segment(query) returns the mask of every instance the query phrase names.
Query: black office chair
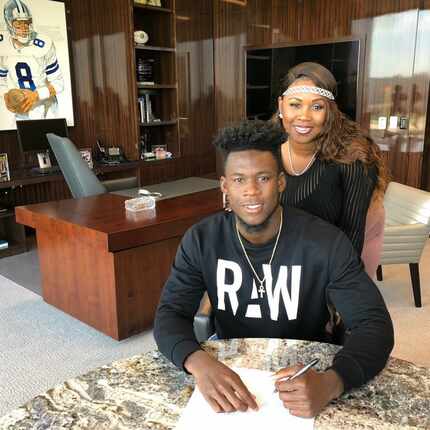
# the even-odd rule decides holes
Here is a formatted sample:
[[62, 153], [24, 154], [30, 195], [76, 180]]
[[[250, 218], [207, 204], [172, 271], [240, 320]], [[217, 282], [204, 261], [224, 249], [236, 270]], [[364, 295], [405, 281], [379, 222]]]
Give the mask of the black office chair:
[[210, 314], [198, 313], [195, 315], [193, 325], [194, 329], [194, 333], [198, 342], [203, 342], [207, 340], [211, 336], [215, 333], [214, 314], [211, 312]]

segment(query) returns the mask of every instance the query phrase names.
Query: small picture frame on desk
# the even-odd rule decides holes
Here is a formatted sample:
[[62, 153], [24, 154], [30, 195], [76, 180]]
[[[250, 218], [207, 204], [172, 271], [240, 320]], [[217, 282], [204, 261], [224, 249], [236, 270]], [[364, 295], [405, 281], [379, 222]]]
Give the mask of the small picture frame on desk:
[[94, 167], [92, 156], [92, 153], [90, 148], [85, 148], [80, 150], [80, 153], [83, 160], [86, 161], [90, 169], [93, 169]]
[[168, 158], [167, 147], [167, 145], [161, 144], [159, 145], [152, 145], [152, 152], [155, 156], [155, 159], [159, 160], [162, 159]]
[[10, 173], [8, 161], [7, 153], [0, 153], [0, 182], [5, 182], [10, 180]]

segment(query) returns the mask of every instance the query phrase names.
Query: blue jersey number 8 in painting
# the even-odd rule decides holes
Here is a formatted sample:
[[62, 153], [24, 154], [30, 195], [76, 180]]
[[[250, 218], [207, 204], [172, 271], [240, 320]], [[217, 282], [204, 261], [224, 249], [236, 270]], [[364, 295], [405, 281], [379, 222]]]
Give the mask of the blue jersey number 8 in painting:
[[18, 62], [15, 67], [16, 74], [18, 79], [19, 87], [22, 89], [29, 89], [33, 91], [36, 89], [35, 83], [34, 82], [32, 78], [32, 75], [31, 70], [28, 64], [23, 62]]

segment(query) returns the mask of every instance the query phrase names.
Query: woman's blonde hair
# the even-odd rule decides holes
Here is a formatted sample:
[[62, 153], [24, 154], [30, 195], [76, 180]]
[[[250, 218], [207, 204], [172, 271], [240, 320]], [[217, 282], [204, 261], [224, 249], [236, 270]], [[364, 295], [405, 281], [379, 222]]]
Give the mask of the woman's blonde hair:
[[[349, 118], [339, 110], [335, 101], [326, 99], [327, 107], [327, 116], [321, 132], [315, 139], [316, 147], [319, 152], [319, 157], [324, 160], [332, 160], [341, 163], [349, 164], [359, 160], [363, 163], [365, 167], [376, 166], [378, 178], [374, 194], [374, 198], [382, 198], [389, 180], [388, 172], [380, 150], [371, 138], [360, 128], [359, 124]], [[309, 62], [305, 62], [292, 67], [283, 80], [281, 87], [281, 94], [294, 82], [301, 79], [311, 80], [316, 86], [331, 91], [336, 97], [337, 89], [337, 83], [331, 72], [320, 64]], [[272, 120], [279, 121], [277, 114]]]

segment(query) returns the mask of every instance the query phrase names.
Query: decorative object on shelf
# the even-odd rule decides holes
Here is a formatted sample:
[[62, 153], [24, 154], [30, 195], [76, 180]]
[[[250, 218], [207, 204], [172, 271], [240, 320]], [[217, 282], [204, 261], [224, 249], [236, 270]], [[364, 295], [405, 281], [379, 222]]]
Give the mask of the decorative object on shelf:
[[93, 169], [94, 166], [92, 158], [92, 153], [90, 148], [85, 148], [80, 150], [80, 153], [83, 160], [86, 161], [90, 169]]
[[52, 167], [51, 160], [50, 161], [49, 151], [45, 151], [47, 152], [41, 152], [37, 153], [37, 157], [40, 169], [44, 169]]
[[141, 83], [145, 85], [155, 85], [154, 77], [153, 68], [155, 61], [153, 58], [144, 59], [140, 57], [137, 60], [136, 69], [137, 75], [137, 79], [138, 83]]
[[140, 4], [151, 6], [161, 7], [161, 0], [135, 0], [135, 3]]
[[140, 118], [141, 123], [160, 122], [161, 120], [155, 117], [153, 111], [152, 106], [151, 95], [157, 95], [157, 92], [153, 90], [144, 90], [141, 96], [138, 97], [139, 108]]
[[[151, 137], [150, 132], [147, 128], [142, 130], [142, 132], [140, 136], [140, 158], [143, 159], [149, 158], [148, 152], [152, 154], [151, 149]], [[152, 156], [155, 158], [155, 155]]]
[[168, 152], [167, 149], [167, 145], [156, 145], [152, 146], [152, 153], [156, 154], [155, 155], [155, 159], [159, 160], [162, 159], [170, 158], [172, 157], [172, 153]]
[[143, 30], [139, 30], [134, 32], [134, 39], [135, 43], [140, 44], [145, 44], [148, 42], [149, 38], [148, 34], [144, 31]]
[[0, 156], [0, 182], [10, 181], [10, 174], [8, 160], [7, 153], [1, 153]]

